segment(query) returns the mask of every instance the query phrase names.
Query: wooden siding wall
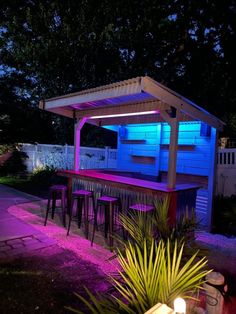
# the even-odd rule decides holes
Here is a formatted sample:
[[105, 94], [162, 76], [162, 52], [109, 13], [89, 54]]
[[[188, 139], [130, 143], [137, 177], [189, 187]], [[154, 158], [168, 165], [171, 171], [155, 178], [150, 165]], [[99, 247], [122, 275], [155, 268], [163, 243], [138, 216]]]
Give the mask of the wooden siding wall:
[[130, 125], [126, 126], [127, 133], [125, 138], [121, 139], [119, 135], [118, 141], [118, 145], [117, 166], [118, 169], [141, 172], [141, 173], [151, 175], [157, 175], [159, 167], [159, 158], [157, 158], [159, 154], [160, 148], [160, 137], [161, 133], [160, 130], [161, 124], [146, 124], [144, 125]]
[[[118, 157], [117, 168], [132, 171], [138, 171], [145, 174], [152, 175], [158, 175], [158, 171], [167, 171], [168, 169], [169, 142], [170, 136], [170, 126], [166, 123], [158, 123], [160, 124], [137, 125], [130, 125], [126, 126], [127, 132], [125, 139], [118, 139]], [[180, 123], [179, 130], [177, 169], [177, 173], [190, 174], [202, 176], [208, 176], [211, 162], [211, 137], [200, 136], [201, 122], [189, 122], [185, 123]]]
[[[177, 165], [177, 181], [192, 182], [199, 183], [205, 189], [200, 189], [197, 194], [197, 199], [195, 207], [196, 211], [197, 219], [204, 228], [210, 229], [211, 223], [212, 202], [214, 177], [214, 161], [216, 134], [215, 128], [211, 128], [211, 134], [208, 136], [200, 136], [201, 126], [201, 122], [186, 122], [180, 123], [179, 130]], [[169, 142], [170, 138], [170, 126], [166, 123], [158, 123], [160, 124], [137, 125], [126, 125], [125, 137], [122, 139], [118, 138], [117, 169], [140, 172], [144, 174], [158, 177], [159, 181], [161, 173], [161, 180], [165, 182], [168, 169]]]
[[[187, 123], [180, 123], [179, 128], [178, 150], [177, 165], [177, 173], [199, 175], [204, 176], [208, 176], [211, 162], [211, 137], [200, 136], [201, 122], [189, 122]], [[161, 143], [163, 145], [161, 151], [161, 160], [160, 171], [168, 171], [168, 157], [169, 153], [167, 144], [169, 144], [170, 132], [170, 128], [168, 124], [163, 124], [162, 128]]]

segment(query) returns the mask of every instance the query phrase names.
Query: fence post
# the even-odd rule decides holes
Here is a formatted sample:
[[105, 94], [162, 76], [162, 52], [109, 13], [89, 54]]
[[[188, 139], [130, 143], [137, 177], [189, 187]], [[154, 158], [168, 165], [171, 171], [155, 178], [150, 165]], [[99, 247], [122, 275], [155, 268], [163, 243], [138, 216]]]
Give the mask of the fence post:
[[105, 167], [108, 168], [109, 162], [109, 151], [110, 147], [109, 146], [105, 146]]
[[37, 156], [38, 149], [37, 144], [34, 145], [33, 158], [32, 171], [36, 168]]
[[65, 167], [67, 171], [68, 169], [68, 146], [66, 143], [64, 147], [66, 149], [64, 150], [65, 156]]

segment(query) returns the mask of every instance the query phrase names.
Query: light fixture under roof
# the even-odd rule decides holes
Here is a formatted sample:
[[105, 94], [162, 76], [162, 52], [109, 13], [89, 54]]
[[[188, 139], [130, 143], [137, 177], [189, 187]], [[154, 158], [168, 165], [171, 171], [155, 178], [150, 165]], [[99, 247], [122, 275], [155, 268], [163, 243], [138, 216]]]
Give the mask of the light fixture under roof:
[[107, 118], [122, 117], [135, 116], [139, 115], [143, 115], [158, 114], [159, 112], [158, 110], [154, 110], [152, 111], [137, 112], [129, 113], [125, 113], [115, 114], [105, 115], [91, 116], [90, 119], [98, 119]]

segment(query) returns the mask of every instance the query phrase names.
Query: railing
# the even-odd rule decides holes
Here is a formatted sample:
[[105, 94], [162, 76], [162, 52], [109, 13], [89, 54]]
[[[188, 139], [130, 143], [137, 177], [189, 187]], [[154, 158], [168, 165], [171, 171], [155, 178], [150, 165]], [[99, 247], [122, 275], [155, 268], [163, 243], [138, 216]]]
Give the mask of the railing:
[[216, 182], [216, 194], [221, 194], [225, 196], [229, 196], [234, 195], [236, 194], [236, 148], [228, 148], [224, 149], [218, 149], [217, 160]]
[[220, 149], [218, 150], [217, 159], [217, 164], [219, 167], [223, 167], [234, 166], [236, 167], [236, 149], [234, 148], [235, 149], [231, 148], [233, 149]]

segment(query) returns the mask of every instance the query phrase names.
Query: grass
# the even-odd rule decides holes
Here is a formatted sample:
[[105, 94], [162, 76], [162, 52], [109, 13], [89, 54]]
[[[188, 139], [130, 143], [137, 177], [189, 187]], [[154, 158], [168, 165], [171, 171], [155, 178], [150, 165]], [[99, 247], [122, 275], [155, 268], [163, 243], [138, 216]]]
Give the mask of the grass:
[[40, 197], [45, 198], [47, 198], [48, 194], [48, 186], [43, 186], [39, 184], [33, 183], [30, 178], [30, 177], [23, 178], [17, 177], [8, 176], [4, 177], [0, 177], [0, 184], [3, 184], [16, 189], [23, 192]]

